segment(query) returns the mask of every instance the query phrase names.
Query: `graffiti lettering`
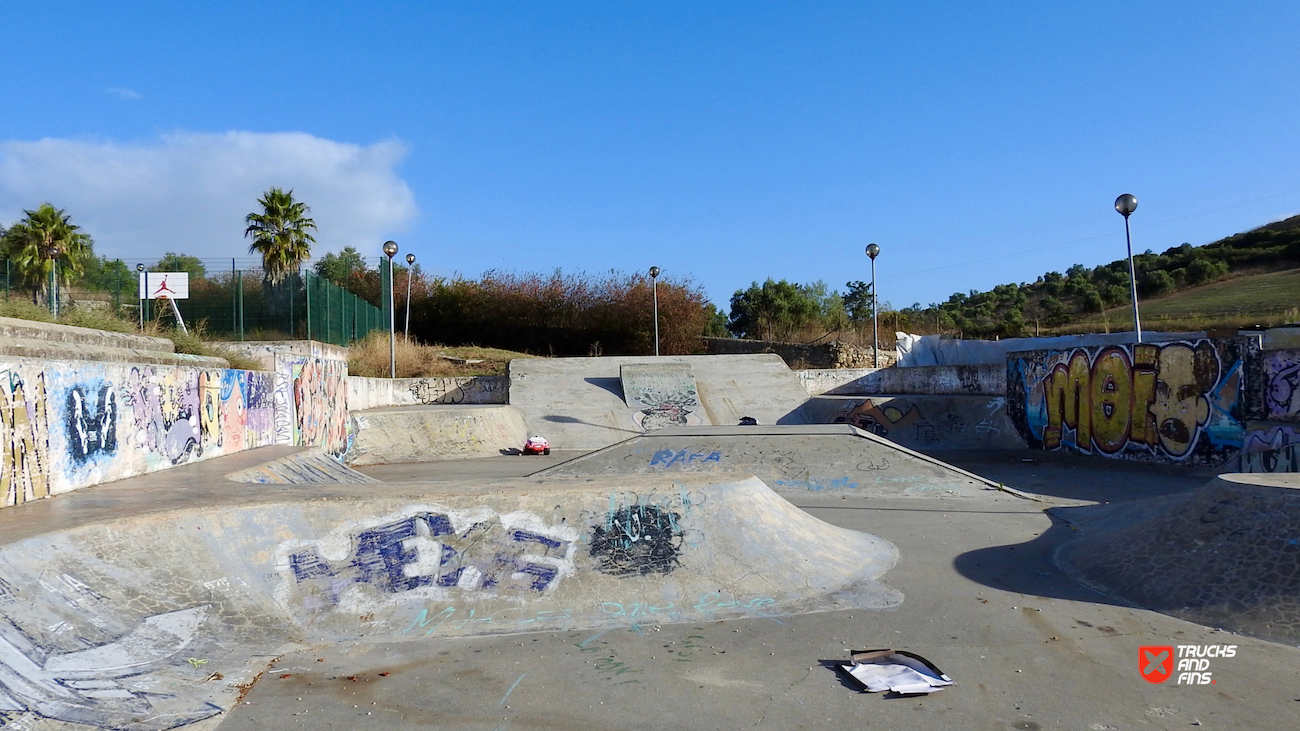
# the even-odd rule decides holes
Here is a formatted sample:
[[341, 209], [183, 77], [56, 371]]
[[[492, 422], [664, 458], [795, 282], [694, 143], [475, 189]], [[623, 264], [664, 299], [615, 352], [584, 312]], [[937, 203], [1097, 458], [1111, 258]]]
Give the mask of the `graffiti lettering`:
[[0, 377], [0, 446], [4, 451], [0, 471], [0, 506], [10, 506], [49, 496], [50, 471], [45, 377], [43, 373], [36, 374], [29, 386], [16, 372], [2, 372]]
[[1249, 347], [1238, 341], [1196, 341], [1083, 348], [1020, 354], [1008, 360], [1011, 417], [1027, 440], [1046, 449], [1070, 448], [1107, 456], [1131, 455], [1180, 460], [1199, 454], [1198, 459], [1209, 460], [1211, 452], [1226, 457], [1240, 447], [1243, 380], [1242, 352]]
[[1265, 394], [1268, 418], [1291, 421], [1300, 421], [1300, 350], [1279, 350], [1267, 352], [1264, 356], [1263, 376], [1265, 383]]
[[667, 468], [676, 465], [690, 465], [698, 463], [700, 466], [711, 463], [720, 463], [722, 459], [722, 453], [716, 450], [708, 453], [700, 452], [693, 452], [689, 448], [678, 451], [668, 450], [659, 450], [655, 452], [650, 461], [649, 466], [661, 466]]
[[525, 514], [495, 515], [483, 512], [470, 514], [424, 509], [407, 509], [401, 516], [346, 535], [350, 552], [340, 560], [327, 560], [321, 548], [329, 539], [295, 547], [290, 543], [283, 545], [279, 563], [293, 579], [294, 584], [333, 605], [350, 585], [368, 585], [382, 594], [396, 594], [426, 588], [513, 594], [553, 590], [561, 578], [573, 572], [573, 545], [577, 537], [574, 529], [563, 526], [547, 527], [537, 517]]

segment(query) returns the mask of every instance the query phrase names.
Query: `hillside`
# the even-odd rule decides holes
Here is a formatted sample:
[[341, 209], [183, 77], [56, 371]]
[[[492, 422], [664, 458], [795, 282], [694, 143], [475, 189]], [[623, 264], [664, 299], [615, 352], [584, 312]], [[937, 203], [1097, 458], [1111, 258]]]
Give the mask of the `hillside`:
[[[1134, 256], [1144, 329], [1205, 329], [1276, 325], [1300, 318], [1300, 218], [1296, 216], [1197, 247], [1186, 243], [1157, 254], [1150, 251]], [[911, 331], [939, 331], [980, 338], [1131, 329], [1130, 283], [1127, 258], [1089, 269], [1077, 263], [1064, 273], [1048, 272], [1032, 283], [998, 285], [991, 291], [953, 294], [948, 301], [928, 308], [912, 307], [899, 313], [906, 322], [931, 325]]]
[[[1208, 327], [1225, 328], [1244, 328], [1262, 325], [1271, 326], [1300, 320], [1300, 268], [1281, 271], [1232, 277], [1205, 285], [1181, 290], [1159, 298], [1139, 303], [1143, 328], [1153, 330], [1200, 330]], [[1098, 315], [1086, 316], [1053, 330], [1060, 333], [1092, 332], [1131, 329], [1132, 307], [1126, 303]]]

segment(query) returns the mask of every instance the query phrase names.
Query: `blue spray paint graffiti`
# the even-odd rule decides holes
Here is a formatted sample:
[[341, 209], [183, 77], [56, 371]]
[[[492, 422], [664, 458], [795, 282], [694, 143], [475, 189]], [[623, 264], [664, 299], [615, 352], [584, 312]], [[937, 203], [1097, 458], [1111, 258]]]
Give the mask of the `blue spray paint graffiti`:
[[709, 453], [701, 452], [693, 452], [688, 448], [678, 451], [663, 449], [659, 450], [654, 453], [649, 463], [651, 467], [659, 466], [667, 468], [679, 465], [685, 466], [698, 465], [702, 467], [709, 464], [720, 464], [722, 460], [722, 453], [716, 450]]
[[328, 560], [322, 553], [320, 541], [307, 546], [282, 546], [281, 561], [298, 588], [330, 605], [337, 604], [341, 594], [353, 585], [367, 585], [384, 594], [397, 594], [425, 588], [501, 593], [544, 592], [554, 588], [562, 576], [572, 573], [572, 553], [577, 531], [566, 527], [546, 528], [536, 516], [472, 514], [413, 509], [348, 535], [349, 555], [339, 560]]

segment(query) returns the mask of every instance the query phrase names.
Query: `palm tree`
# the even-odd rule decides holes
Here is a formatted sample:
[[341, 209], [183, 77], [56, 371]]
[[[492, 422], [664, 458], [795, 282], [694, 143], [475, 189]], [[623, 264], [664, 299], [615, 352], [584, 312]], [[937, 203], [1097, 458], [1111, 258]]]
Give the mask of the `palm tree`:
[[266, 278], [272, 284], [278, 283], [291, 273], [297, 272], [303, 262], [310, 257], [310, 245], [316, 241], [309, 231], [317, 229], [314, 221], [304, 216], [311, 209], [303, 203], [294, 201], [292, 190], [286, 191], [272, 187], [258, 202], [264, 210], [260, 213], [251, 213], [246, 216], [247, 227], [244, 236], [254, 238], [248, 252], [261, 254]]
[[55, 258], [59, 263], [59, 279], [66, 282], [73, 276], [84, 273], [87, 260], [93, 256], [93, 242], [90, 236], [80, 231], [80, 227], [70, 222], [70, 217], [64, 210], [55, 208], [49, 203], [43, 203], [37, 210], [24, 210], [25, 218], [8, 229], [0, 240], [0, 255], [11, 260], [23, 284], [32, 288], [33, 302], [38, 304], [47, 293]]

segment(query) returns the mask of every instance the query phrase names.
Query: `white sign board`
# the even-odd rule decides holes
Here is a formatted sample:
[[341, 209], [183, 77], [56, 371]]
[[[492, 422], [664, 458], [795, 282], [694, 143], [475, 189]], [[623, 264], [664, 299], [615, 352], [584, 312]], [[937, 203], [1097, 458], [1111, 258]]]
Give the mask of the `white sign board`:
[[143, 272], [139, 278], [139, 299], [155, 299], [163, 297], [175, 300], [182, 299], [188, 299], [188, 272]]

